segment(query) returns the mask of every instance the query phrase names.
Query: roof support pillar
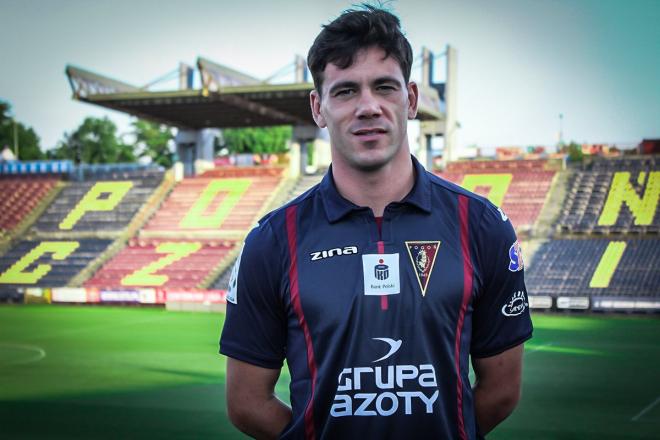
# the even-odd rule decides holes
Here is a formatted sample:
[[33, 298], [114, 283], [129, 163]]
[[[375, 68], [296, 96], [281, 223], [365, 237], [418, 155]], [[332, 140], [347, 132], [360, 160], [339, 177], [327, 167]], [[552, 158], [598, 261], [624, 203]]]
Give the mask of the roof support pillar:
[[192, 176], [203, 172], [214, 167], [214, 147], [216, 139], [220, 136], [220, 129], [206, 128], [197, 130], [179, 130], [175, 138], [177, 156], [183, 164], [184, 176]]

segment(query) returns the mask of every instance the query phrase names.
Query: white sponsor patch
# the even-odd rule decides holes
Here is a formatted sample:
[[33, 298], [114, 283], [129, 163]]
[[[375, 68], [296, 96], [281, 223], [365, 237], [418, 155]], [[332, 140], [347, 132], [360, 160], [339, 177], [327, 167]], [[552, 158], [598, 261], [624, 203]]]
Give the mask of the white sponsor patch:
[[231, 272], [226, 298], [227, 302], [230, 302], [237, 305], [237, 291], [238, 277], [241, 258], [244, 247], [243, 245]]
[[362, 255], [364, 286], [364, 295], [385, 295], [400, 294], [399, 261], [399, 253], [395, 254], [368, 254]]
[[499, 211], [502, 221], [507, 221], [508, 219], [507, 215], [504, 213], [502, 209], [498, 207], [497, 210]]

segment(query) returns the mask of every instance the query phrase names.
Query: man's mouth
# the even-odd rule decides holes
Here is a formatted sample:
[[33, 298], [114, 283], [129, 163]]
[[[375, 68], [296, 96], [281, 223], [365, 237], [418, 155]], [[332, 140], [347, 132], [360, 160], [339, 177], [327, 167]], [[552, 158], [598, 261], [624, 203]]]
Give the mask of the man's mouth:
[[362, 129], [355, 130], [354, 129], [353, 134], [357, 136], [369, 136], [374, 135], [383, 134], [387, 132], [385, 129], [381, 128], [364, 128]]

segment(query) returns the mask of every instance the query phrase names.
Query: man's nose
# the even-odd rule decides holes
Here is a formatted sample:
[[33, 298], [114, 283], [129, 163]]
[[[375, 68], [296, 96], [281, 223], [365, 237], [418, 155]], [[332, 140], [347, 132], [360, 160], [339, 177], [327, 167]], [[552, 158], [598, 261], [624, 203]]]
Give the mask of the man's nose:
[[380, 116], [382, 113], [382, 109], [379, 101], [377, 97], [370, 91], [363, 91], [360, 95], [357, 108], [356, 113], [359, 118], [372, 118]]

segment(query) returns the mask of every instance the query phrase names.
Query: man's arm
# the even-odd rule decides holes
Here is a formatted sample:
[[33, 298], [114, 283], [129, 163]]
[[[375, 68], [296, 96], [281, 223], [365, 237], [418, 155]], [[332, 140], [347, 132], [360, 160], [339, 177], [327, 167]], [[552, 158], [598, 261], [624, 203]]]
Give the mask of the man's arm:
[[522, 360], [524, 343], [496, 355], [484, 358], [473, 358], [472, 363], [476, 378], [475, 385], [473, 386], [477, 421], [480, 433], [484, 436], [511, 414], [518, 402], [521, 392]]
[[226, 390], [228, 414], [231, 421], [239, 430], [257, 439], [276, 439], [292, 419], [291, 409], [275, 396], [274, 388], [280, 374], [280, 369], [269, 369], [257, 366], [228, 357], [227, 364]]

